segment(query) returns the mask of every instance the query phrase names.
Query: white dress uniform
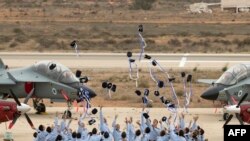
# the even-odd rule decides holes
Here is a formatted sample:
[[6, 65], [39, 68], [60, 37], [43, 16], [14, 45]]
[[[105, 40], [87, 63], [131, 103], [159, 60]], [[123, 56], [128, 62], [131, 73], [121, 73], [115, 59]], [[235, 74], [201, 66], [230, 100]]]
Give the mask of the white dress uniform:
[[91, 136], [90, 135], [89, 141], [99, 141], [103, 138], [101, 137], [103, 136], [95, 134]]
[[197, 129], [197, 123], [194, 121], [192, 124], [191, 129], [190, 127], [190, 131], [193, 131]]
[[84, 140], [88, 138], [88, 132], [87, 128], [85, 128], [79, 125], [83, 123], [83, 119], [86, 117], [86, 113], [85, 115], [82, 115], [79, 120], [78, 122], [78, 126], [77, 131], [79, 133], [81, 133], [81, 139]]
[[126, 132], [127, 136], [127, 140], [130, 141], [134, 141], [135, 137], [135, 133], [134, 126], [130, 123], [128, 123], [127, 126], [127, 131]]
[[107, 123], [104, 123], [104, 120], [102, 110], [100, 110], [100, 131], [109, 132], [110, 133], [111, 132], [109, 128], [108, 127]]
[[143, 134], [141, 138], [141, 141], [149, 141], [150, 140], [149, 136], [150, 138], [149, 134]]
[[141, 121], [140, 125], [141, 123], [140, 127], [141, 133], [144, 133], [144, 131], [147, 126], [145, 122], [145, 119], [143, 115], [144, 113], [143, 111], [141, 114], [141, 120], [139, 121]]
[[140, 135], [141, 136], [136, 136], [134, 140], [135, 141], [142, 141], [142, 136]]
[[106, 138], [102, 137], [102, 141], [113, 141], [113, 138], [111, 134], [108, 138]]
[[151, 129], [150, 130], [149, 136], [150, 140], [156, 140], [159, 135], [160, 135], [161, 129], [159, 128], [153, 127], [150, 123], [148, 118], [146, 121], [147, 126]]
[[179, 120], [180, 129], [183, 130], [184, 130], [185, 126], [185, 122], [183, 118], [181, 116]]
[[46, 131], [40, 131], [40, 129], [37, 133], [37, 141], [44, 141], [46, 137], [48, 134]]
[[205, 141], [205, 139], [204, 135], [199, 135], [197, 136], [198, 140], [199, 141]]
[[170, 136], [169, 135], [165, 135], [163, 136], [158, 136], [156, 141], [169, 141], [170, 140]]
[[45, 139], [45, 141], [55, 141], [56, 138], [58, 134], [56, 134], [56, 133], [52, 131], [52, 132], [47, 135]]
[[116, 117], [112, 123], [113, 131], [112, 129], [112, 134], [114, 141], [120, 141], [121, 139], [121, 131], [120, 131], [115, 128], [116, 124]]
[[175, 134], [174, 130], [175, 128], [173, 124], [170, 124], [169, 128], [170, 134], [170, 140], [173, 141], [179, 141], [179, 136]]

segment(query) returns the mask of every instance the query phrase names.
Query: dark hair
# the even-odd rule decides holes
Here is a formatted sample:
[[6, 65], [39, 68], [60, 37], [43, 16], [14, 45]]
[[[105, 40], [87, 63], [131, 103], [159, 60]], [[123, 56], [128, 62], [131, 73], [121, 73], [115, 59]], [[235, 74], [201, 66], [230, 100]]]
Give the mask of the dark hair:
[[104, 132], [103, 136], [104, 136], [105, 139], [109, 138], [109, 133], [108, 132]]
[[184, 131], [183, 130], [179, 130], [179, 136], [185, 137], [184, 136]]
[[55, 141], [62, 141], [62, 137], [63, 136], [59, 135], [57, 136]]
[[185, 127], [187, 128], [184, 129], [185, 133], [189, 133], [189, 128]]
[[41, 131], [44, 131], [44, 126], [43, 125], [39, 125], [38, 129]]
[[34, 138], [38, 137], [37, 136], [37, 132], [34, 132], [33, 135]]
[[89, 132], [88, 135], [91, 136], [92, 136], [92, 132]]
[[198, 131], [200, 128], [201, 130], [200, 126], [197, 126]]
[[150, 128], [148, 127], [145, 128], [145, 133], [148, 133], [146, 134], [150, 133]]
[[77, 137], [77, 133], [75, 132], [72, 133], [72, 138], [76, 138]]
[[81, 137], [81, 133], [78, 132], [76, 135], [76, 136], [79, 140]]
[[200, 129], [200, 135], [203, 135], [204, 133], [204, 131], [201, 127]]
[[46, 129], [47, 132], [50, 133], [51, 133], [52, 130], [51, 127], [48, 126]]
[[121, 136], [123, 140], [124, 139], [126, 138], [126, 132], [122, 132]]
[[97, 134], [97, 129], [95, 128], [92, 129], [92, 134]]
[[197, 139], [197, 132], [193, 132], [192, 134], [192, 138], [195, 139]]
[[140, 136], [141, 135], [141, 131], [139, 129], [137, 130], [136, 130], [135, 134], [136, 136]]
[[160, 136], [165, 136], [166, 134], [165, 130], [163, 130], [160, 132]]

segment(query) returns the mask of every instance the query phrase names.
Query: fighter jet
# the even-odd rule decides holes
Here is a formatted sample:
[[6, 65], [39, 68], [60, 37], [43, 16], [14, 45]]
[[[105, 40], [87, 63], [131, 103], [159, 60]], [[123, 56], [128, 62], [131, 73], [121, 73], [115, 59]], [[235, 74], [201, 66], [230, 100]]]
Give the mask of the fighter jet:
[[[69, 107], [71, 107], [71, 104], [74, 100], [81, 101], [83, 97], [82, 94], [86, 97], [86, 95], [89, 99], [96, 96], [95, 92], [91, 89], [87, 87], [84, 83], [88, 81], [88, 77], [81, 77], [81, 71], [78, 70], [75, 75], [70, 70], [70, 69], [63, 65], [59, 63], [51, 61], [42, 61], [38, 62], [33, 65], [26, 67], [20, 68], [10, 69], [3, 63], [0, 58], [0, 97], [3, 99], [12, 98], [11, 91], [19, 98], [25, 98], [23, 103], [26, 104], [30, 98], [33, 100], [33, 105], [37, 112], [37, 113], [46, 112], [46, 107], [44, 103], [43, 104], [43, 99], [50, 99], [51, 102], [62, 102], [66, 101]], [[71, 115], [70, 111], [66, 111]]]
[[[244, 94], [250, 92], [250, 64], [239, 64], [234, 66], [233, 66], [223, 73], [218, 80], [207, 79], [198, 80], [198, 82], [206, 83], [212, 85], [200, 96], [203, 98], [208, 100], [217, 101], [221, 101], [226, 103], [230, 105], [229, 100], [227, 95], [229, 95], [237, 101], [238, 101], [242, 98]], [[247, 101], [250, 100], [250, 96], [248, 95], [243, 99]], [[224, 117], [225, 121], [227, 119], [228, 115], [227, 113], [224, 113]]]

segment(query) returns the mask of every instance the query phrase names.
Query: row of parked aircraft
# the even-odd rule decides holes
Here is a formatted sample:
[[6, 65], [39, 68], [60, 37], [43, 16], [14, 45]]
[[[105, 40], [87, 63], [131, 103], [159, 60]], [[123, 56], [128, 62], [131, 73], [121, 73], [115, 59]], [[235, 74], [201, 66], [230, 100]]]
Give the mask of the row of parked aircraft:
[[[0, 123], [12, 120], [11, 124], [9, 126], [10, 129], [23, 113], [31, 127], [34, 127], [28, 115], [26, 113], [32, 108], [27, 103], [31, 98], [33, 102], [33, 106], [38, 113], [46, 112], [46, 108], [42, 100], [45, 99], [49, 99], [53, 102], [61, 102], [66, 101], [70, 105], [75, 100], [80, 101], [82, 100], [79, 91], [86, 93], [91, 98], [95, 98], [96, 93], [85, 85], [83, 80], [87, 78], [81, 76], [81, 71], [78, 70], [76, 74], [75, 74], [68, 68], [62, 64], [50, 61], [41, 61], [31, 66], [13, 69], [8, 69], [0, 58], [0, 96], [2, 100], [0, 100]], [[215, 101], [221, 101], [225, 103], [224, 110], [224, 114], [223, 116], [226, 121], [225, 125], [231, 120], [234, 113], [241, 124], [250, 123], [250, 104], [242, 101], [248, 101], [250, 97], [248, 94], [250, 87], [250, 64], [240, 64], [232, 67], [222, 74], [220, 78], [216, 80], [208, 79], [200, 79], [199, 82], [206, 83], [212, 85], [200, 96], [205, 99]], [[15, 102], [6, 101], [7, 98], [14, 98]], [[20, 104], [19, 98], [24, 98], [24, 102]], [[71, 115], [70, 111], [68, 110], [64, 113]]]

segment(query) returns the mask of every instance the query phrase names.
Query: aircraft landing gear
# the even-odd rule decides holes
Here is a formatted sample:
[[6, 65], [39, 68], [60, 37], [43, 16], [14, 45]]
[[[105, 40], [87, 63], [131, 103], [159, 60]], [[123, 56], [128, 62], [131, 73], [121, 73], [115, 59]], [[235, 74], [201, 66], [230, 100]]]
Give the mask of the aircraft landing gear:
[[39, 103], [36, 109], [39, 114], [41, 113], [45, 113], [46, 111], [46, 107], [44, 103]]
[[47, 112], [46, 111], [46, 107], [42, 100], [43, 99], [33, 99], [33, 105], [36, 111], [37, 111], [36, 114], [39, 114]]
[[225, 121], [229, 118], [229, 114], [228, 113], [224, 113], [223, 116], [223, 120]]
[[68, 119], [72, 117], [72, 114], [70, 110], [72, 109], [72, 102], [71, 101], [67, 101], [67, 103], [68, 109], [64, 111], [63, 118], [64, 118]]
[[68, 119], [72, 117], [72, 114], [70, 110], [65, 110], [63, 115], [64, 117], [64, 118]]

